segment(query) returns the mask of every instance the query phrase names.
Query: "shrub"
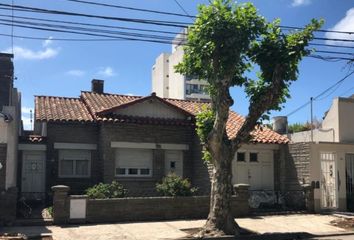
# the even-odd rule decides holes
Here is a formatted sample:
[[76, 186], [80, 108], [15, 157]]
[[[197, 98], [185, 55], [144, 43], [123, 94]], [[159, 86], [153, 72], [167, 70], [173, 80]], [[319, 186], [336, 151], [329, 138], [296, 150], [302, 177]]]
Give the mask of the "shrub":
[[184, 179], [174, 174], [170, 174], [163, 178], [162, 183], [157, 183], [156, 186], [156, 190], [160, 193], [161, 193], [165, 196], [174, 196], [172, 197], [179, 196], [190, 196], [194, 194], [197, 190], [197, 188], [191, 187], [191, 184], [188, 179]]
[[96, 199], [118, 198], [122, 198], [126, 196], [127, 190], [123, 188], [123, 186], [119, 183], [115, 181], [114, 181], [110, 184], [108, 184], [100, 183], [89, 188], [85, 190], [86, 196], [87, 194], [89, 198]]
[[53, 217], [53, 206], [49, 206], [47, 209], [48, 214]]

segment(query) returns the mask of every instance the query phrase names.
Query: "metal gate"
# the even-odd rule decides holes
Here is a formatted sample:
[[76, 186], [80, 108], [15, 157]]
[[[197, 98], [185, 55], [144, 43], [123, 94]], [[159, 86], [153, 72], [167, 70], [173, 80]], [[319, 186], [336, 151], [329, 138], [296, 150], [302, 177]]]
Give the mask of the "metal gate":
[[346, 191], [347, 205], [347, 209], [350, 211], [354, 211], [354, 195], [353, 190], [354, 184], [353, 180], [354, 174], [354, 154], [346, 154]]
[[321, 152], [320, 154], [321, 168], [321, 208], [324, 209], [334, 209], [338, 207], [337, 190], [337, 177], [336, 156], [334, 153], [328, 152]]

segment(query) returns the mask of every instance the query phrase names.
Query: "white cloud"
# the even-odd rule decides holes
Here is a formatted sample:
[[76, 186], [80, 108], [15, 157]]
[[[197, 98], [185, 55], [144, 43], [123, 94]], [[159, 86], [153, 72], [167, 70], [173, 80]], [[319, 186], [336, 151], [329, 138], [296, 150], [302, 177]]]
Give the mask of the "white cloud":
[[49, 37], [47, 38], [49, 39], [44, 40], [42, 44], [43, 47], [47, 47], [52, 44], [53, 40], [52, 41], [53, 37], [51, 36]]
[[[18, 46], [15, 46], [13, 50], [15, 58], [17, 59], [36, 60], [40, 60], [52, 58], [56, 56], [58, 56], [57, 55], [59, 51], [58, 49], [48, 48], [43, 49], [45, 50], [34, 51], [30, 49]], [[5, 52], [12, 52], [12, 49], [10, 48], [4, 51]]]
[[85, 75], [85, 71], [80, 70], [78, 69], [74, 69], [69, 71], [68, 70], [67, 74], [72, 76], [81, 77]]
[[294, 7], [302, 6], [311, 4], [311, 0], [293, 0], [292, 5]]
[[[353, 7], [346, 12], [346, 16], [339, 21], [339, 22], [335, 24], [335, 26], [328, 30], [336, 31], [353, 32], [354, 32], [354, 7]], [[325, 36], [327, 37], [325, 38], [345, 39], [352, 40], [354, 41], [354, 34], [336, 33], [331, 32], [327, 32]], [[329, 44], [343, 45], [350, 46], [354, 46], [354, 42], [336, 41], [327, 40], [326, 43]]]
[[33, 114], [33, 108], [27, 107], [22, 107], [21, 110], [22, 114], [30, 114], [31, 111], [31, 109]]
[[99, 71], [98, 72], [97, 74], [103, 76], [107, 77], [111, 77], [115, 75], [115, 73], [113, 69], [114, 68], [112, 68], [108, 66], [108, 67], [103, 68]]
[[33, 129], [32, 126], [30, 117], [28, 117], [22, 116], [22, 120], [24, 129], [27, 130], [31, 130]]

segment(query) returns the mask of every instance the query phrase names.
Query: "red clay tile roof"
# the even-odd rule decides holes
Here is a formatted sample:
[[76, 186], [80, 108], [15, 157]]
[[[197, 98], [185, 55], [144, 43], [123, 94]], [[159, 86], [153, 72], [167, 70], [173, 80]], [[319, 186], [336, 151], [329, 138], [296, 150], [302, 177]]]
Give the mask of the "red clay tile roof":
[[47, 96], [35, 96], [35, 120], [42, 121], [69, 121], [86, 122], [90, 122], [94, 120], [82, 101], [78, 98], [55, 97]]
[[[89, 92], [82, 92], [80, 98], [73, 98], [51, 97], [37, 96], [35, 100], [36, 110], [35, 118], [39, 121], [97, 121], [120, 122], [131, 122], [131, 120], [128, 121], [127, 118], [120, 116], [103, 116], [99, 114], [102, 111], [130, 103], [142, 98], [141, 96], [133, 96], [113, 94], [100, 94]], [[251, 142], [264, 143], [272, 143], [285, 144], [289, 142], [288, 138], [277, 133], [265, 127], [261, 129], [257, 127], [251, 134], [252, 138]], [[208, 106], [209, 103], [185, 100], [169, 99], [164, 99], [164, 100], [193, 115], [195, 115], [201, 111], [204, 106]], [[244, 121], [244, 118], [231, 110], [227, 124], [227, 133], [230, 138], [234, 138], [238, 131]], [[162, 121], [162, 119], [154, 119], [140, 118], [138, 122], [145, 123]]]

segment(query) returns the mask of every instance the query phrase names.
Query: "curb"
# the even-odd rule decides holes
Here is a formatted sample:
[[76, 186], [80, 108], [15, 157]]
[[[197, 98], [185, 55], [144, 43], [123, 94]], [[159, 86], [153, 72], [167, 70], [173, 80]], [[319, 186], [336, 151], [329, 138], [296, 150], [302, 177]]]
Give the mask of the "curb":
[[[213, 237], [209, 237], [203, 238], [201, 239], [210, 240], [219, 240], [217, 239], [224, 240], [282, 240], [297, 239], [301, 239], [319, 237], [326, 237], [347, 236], [354, 235], [354, 231], [349, 231], [351, 232], [331, 232], [325, 233], [311, 234], [306, 232], [284, 233], [275, 233], [255, 234], [247, 235], [235, 236], [227, 235], [229, 236]], [[197, 238], [191, 238], [185, 237], [187, 238], [178, 238], [178, 240], [188, 240], [199, 239]]]

